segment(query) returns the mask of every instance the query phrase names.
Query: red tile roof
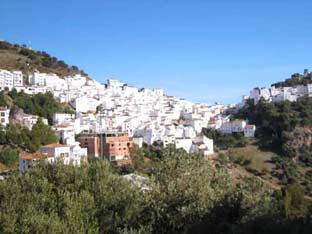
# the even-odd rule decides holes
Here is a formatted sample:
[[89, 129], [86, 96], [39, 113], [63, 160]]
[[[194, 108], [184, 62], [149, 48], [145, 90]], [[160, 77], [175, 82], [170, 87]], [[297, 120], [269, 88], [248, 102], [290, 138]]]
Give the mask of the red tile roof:
[[42, 146], [42, 148], [56, 148], [65, 147], [69, 147], [66, 145], [55, 143], [51, 144], [50, 144]]
[[20, 159], [26, 160], [39, 159], [44, 158], [44, 156], [42, 154], [38, 153], [26, 153], [28, 154], [24, 154], [20, 156]]
[[246, 125], [245, 128], [251, 129], [255, 128], [255, 125]]

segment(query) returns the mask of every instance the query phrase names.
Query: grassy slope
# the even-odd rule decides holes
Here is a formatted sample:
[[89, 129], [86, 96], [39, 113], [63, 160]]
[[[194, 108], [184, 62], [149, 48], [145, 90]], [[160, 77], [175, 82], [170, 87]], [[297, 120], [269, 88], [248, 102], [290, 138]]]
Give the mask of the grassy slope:
[[18, 45], [13, 45], [7, 42], [0, 41], [0, 69], [13, 70], [21, 70], [25, 74], [37, 70], [40, 72], [49, 73], [54, 73], [62, 77], [69, 75], [80, 74], [88, 76], [86, 73], [75, 66], [69, 66], [64, 62], [44, 52], [32, 50]]

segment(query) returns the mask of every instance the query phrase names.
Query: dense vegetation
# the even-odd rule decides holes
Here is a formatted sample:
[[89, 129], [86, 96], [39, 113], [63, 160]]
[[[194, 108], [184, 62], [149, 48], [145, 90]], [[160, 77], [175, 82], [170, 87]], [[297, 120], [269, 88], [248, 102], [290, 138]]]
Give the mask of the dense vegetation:
[[151, 166], [150, 175], [143, 175], [149, 178], [148, 190], [142, 191], [119, 176], [111, 166], [105, 161], [93, 161], [80, 167], [66, 166], [59, 163], [53, 165], [41, 163], [26, 173], [16, 173], [0, 183], [0, 232], [7, 233], [152, 233], [249, 233], [309, 233], [311, 226], [308, 221], [310, 214], [307, 209], [308, 205], [304, 199], [301, 187], [296, 184], [291, 185], [280, 192], [274, 192], [259, 180], [255, 178], [250, 178], [234, 185], [225, 169], [212, 167], [210, 163], [197, 155], [192, 155], [170, 150], [170, 155], [165, 156]]
[[291, 78], [287, 79], [284, 81], [278, 82], [274, 84], [271, 85], [274, 86], [277, 88], [282, 87], [291, 87], [300, 85], [304, 85], [311, 84], [312, 82], [311, 75], [305, 76], [298, 73], [296, 73], [292, 75]]
[[214, 129], [208, 128], [203, 128], [203, 130], [202, 131], [205, 136], [211, 139], [213, 139], [214, 143], [215, 150], [223, 150], [234, 147], [242, 147], [246, 146], [246, 139], [243, 134], [238, 133], [228, 134], [224, 134]]
[[56, 136], [54, 132], [50, 127], [51, 126], [46, 125], [39, 119], [37, 123], [33, 127], [30, 131], [28, 128], [13, 124], [8, 125], [6, 129], [0, 129], [0, 145], [3, 146], [0, 150], [0, 162], [8, 166], [9, 166], [17, 162], [18, 156], [18, 151], [21, 150], [29, 152], [34, 152], [38, 151], [41, 146], [44, 145], [57, 142]]
[[22, 109], [26, 114], [30, 114], [37, 115], [44, 118], [48, 118], [49, 124], [52, 124], [53, 118], [53, 114], [57, 112], [73, 113], [73, 112], [68, 105], [62, 104], [56, 101], [53, 96], [51, 92], [44, 93], [40, 93], [33, 95], [29, 95], [23, 92], [18, 92], [14, 89], [7, 93], [3, 91], [0, 94], [0, 106], [11, 106], [11, 112], [13, 115], [17, 107]]
[[261, 100], [256, 106], [251, 99], [240, 111], [237, 115], [237, 117], [249, 119], [251, 123], [257, 126], [256, 136], [260, 139], [260, 144], [264, 147], [269, 148], [278, 152], [287, 157], [304, 157], [307, 161], [307, 154], [311, 153], [310, 148], [310, 129], [312, 125], [312, 98], [307, 97], [299, 99], [297, 102], [289, 102], [289, 101], [273, 103], [274, 102], [269, 103], [263, 100]]
[[248, 101], [236, 116], [239, 118], [248, 118], [252, 124], [256, 124], [257, 128], [256, 133], [256, 137], [260, 146], [265, 149], [270, 150], [276, 153], [276, 156], [272, 159], [272, 163], [276, 166], [271, 175], [279, 179], [280, 183], [284, 185], [288, 184], [294, 181], [298, 182], [304, 186], [306, 194], [312, 195], [311, 171], [312, 159], [312, 128], [312, 98], [308, 97], [299, 99], [297, 102], [291, 102], [287, 101], [283, 102], [271, 103], [261, 100], [256, 106], [252, 100]]
[[19, 156], [19, 152], [15, 149], [9, 146], [4, 146], [0, 151], [0, 163], [1, 163], [7, 166], [11, 166], [15, 164], [17, 161]]
[[76, 66], [68, 66], [65, 62], [54, 57], [43, 51], [36, 51], [28, 48], [24, 45], [11, 44], [5, 41], [0, 41], [0, 69], [14, 70], [18, 70], [22, 71], [25, 75], [33, 71], [38, 71], [48, 73], [54, 73], [62, 77], [69, 75], [73, 75], [79, 73], [85, 76], [89, 76], [82, 70], [78, 70], [80, 69]]

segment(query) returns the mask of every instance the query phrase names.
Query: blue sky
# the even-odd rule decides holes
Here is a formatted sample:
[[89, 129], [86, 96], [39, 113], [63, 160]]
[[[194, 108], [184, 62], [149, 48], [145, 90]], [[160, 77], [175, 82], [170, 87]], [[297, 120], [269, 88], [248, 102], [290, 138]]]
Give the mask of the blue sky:
[[295, 72], [302, 72], [304, 68], [312, 68], [312, 1], [268, 0], [217, 0], [213, 1], [205, 0], [97, 0], [82, 1], [78, 0], [57, 0], [52, 1], [34, 0], [0, 0], [0, 38], [15, 43], [25, 43], [30, 41], [34, 49], [43, 50], [73, 65], [77, 65], [98, 81], [104, 82], [107, 78], [114, 77], [139, 87], [157, 87], [164, 88], [168, 94], [186, 98], [195, 101], [204, 101], [212, 103], [216, 101], [225, 103], [238, 102], [242, 94], [248, 94], [249, 90], [256, 86], [268, 86], [273, 82], [285, 79]]

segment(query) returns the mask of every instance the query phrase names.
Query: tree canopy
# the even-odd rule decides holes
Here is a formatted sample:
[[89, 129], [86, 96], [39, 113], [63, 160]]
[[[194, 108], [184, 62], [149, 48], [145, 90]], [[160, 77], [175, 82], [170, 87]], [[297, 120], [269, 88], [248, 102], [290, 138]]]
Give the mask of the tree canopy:
[[39, 119], [30, 131], [28, 128], [15, 124], [8, 125], [6, 129], [0, 129], [0, 145], [8, 145], [16, 149], [19, 149], [30, 152], [35, 152], [39, 150], [40, 146], [57, 142], [57, 138], [54, 131], [52, 130], [50, 126], [46, 125]]
[[[163, 158], [155, 164], [149, 174], [140, 174], [148, 179], [148, 190], [142, 190], [137, 186], [130, 183], [117, 173], [107, 161], [95, 160], [77, 167], [60, 163], [50, 164], [42, 162], [25, 173], [17, 173], [0, 182], [0, 229], [4, 233], [64, 233], [172, 233], [242, 233], [297, 233], [290, 231], [300, 228], [304, 231], [309, 231], [311, 227], [308, 223], [303, 224], [307, 210], [300, 208], [301, 215], [291, 216], [286, 215], [284, 203], [294, 211], [298, 211], [287, 198], [285, 202], [283, 193], [277, 194], [260, 180], [256, 178], [247, 178], [239, 183], [233, 184], [229, 175], [224, 168], [215, 168], [209, 162], [198, 155], [190, 155], [171, 149], [170, 156]], [[296, 190], [286, 193], [296, 195], [290, 195], [292, 201], [301, 202], [302, 197], [300, 191]]]
[[[25, 113], [30, 114], [37, 115], [44, 118], [48, 118], [49, 124], [52, 124], [53, 118], [53, 114], [57, 112], [73, 113], [73, 109], [72, 111], [68, 106], [63, 105], [55, 100], [52, 93], [50, 92], [44, 93], [40, 93], [33, 95], [29, 95], [23, 92], [18, 92], [14, 89], [7, 94], [12, 98], [14, 105], [18, 106], [18, 107], [23, 109]], [[1, 102], [1, 97], [0, 100]]]

